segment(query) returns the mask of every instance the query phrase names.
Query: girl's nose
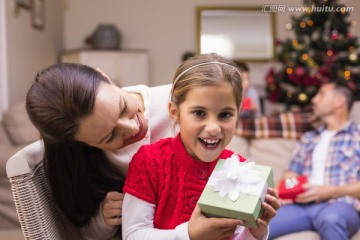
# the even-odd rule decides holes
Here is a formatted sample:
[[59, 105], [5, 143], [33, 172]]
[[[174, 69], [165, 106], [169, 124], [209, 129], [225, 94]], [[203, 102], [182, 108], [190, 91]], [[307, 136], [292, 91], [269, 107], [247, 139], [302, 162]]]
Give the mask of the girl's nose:
[[215, 135], [219, 133], [221, 130], [220, 125], [217, 120], [209, 120], [206, 125], [205, 130], [211, 134], [211, 135]]

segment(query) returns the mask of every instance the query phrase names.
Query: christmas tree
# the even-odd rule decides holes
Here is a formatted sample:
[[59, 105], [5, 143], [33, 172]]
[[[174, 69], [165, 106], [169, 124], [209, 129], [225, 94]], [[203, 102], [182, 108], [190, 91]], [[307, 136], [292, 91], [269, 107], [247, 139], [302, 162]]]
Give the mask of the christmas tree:
[[277, 102], [284, 103], [288, 109], [294, 106], [300, 107], [302, 109], [306, 108], [311, 102], [312, 97], [316, 94], [321, 84], [335, 78], [342, 79], [355, 91], [355, 96], [359, 97], [360, 81], [360, 74], [358, 66], [360, 66], [360, 59], [358, 51], [359, 44], [357, 37], [352, 35], [349, 29], [356, 22], [347, 20], [352, 10], [334, 0], [308, 0], [303, 3], [308, 7], [306, 11], [298, 17], [292, 16], [292, 22], [285, 25], [287, 29], [294, 32], [295, 38], [276, 42], [277, 60], [282, 64], [280, 69], [271, 68], [266, 77], [268, 99], [272, 102]]

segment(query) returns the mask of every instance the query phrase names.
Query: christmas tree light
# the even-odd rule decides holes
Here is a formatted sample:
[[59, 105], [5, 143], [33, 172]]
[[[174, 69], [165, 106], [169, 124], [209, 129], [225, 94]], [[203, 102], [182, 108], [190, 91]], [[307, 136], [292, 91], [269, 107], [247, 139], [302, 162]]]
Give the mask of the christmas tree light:
[[360, 100], [360, 72], [358, 66], [360, 66], [360, 59], [358, 49], [359, 45], [357, 37], [352, 35], [349, 29], [356, 24], [354, 21], [347, 20], [350, 14], [345, 5], [339, 4], [337, 0], [305, 0], [304, 5], [309, 6], [309, 10], [297, 17], [291, 16], [292, 22], [284, 24], [286, 29], [295, 33], [295, 38], [276, 42], [277, 60], [282, 64], [280, 69], [271, 68], [268, 72], [266, 77], [267, 89], [267, 95], [270, 101], [284, 103], [289, 110], [293, 105], [302, 108], [306, 108], [311, 102], [312, 97], [316, 94], [321, 84], [335, 78], [339, 78], [347, 81], [349, 86], [355, 90], [357, 100]]

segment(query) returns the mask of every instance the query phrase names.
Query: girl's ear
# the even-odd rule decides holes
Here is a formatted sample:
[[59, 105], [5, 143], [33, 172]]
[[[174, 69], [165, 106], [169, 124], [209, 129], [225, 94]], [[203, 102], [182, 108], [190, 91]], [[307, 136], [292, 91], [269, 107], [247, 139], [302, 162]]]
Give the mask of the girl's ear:
[[178, 109], [176, 105], [171, 101], [170, 101], [168, 105], [169, 114], [171, 119], [176, 123], [178, 119], [177, 120], [178, 116]]

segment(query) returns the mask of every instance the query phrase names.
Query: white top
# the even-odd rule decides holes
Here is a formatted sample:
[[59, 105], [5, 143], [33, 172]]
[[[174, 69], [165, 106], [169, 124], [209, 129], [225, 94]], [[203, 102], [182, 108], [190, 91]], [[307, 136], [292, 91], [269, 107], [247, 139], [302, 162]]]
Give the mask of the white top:
[[321, 133], [319, 141], [315, 147], [313, 152], [312, 155], [312, 170], [309, 182], [312, 185], [324, 185], [324, 179], [325, 165], [327, 157], [328, 151], [332, 137], [336, 134], [336, 131], [330, 131], [326, 130]]
[[[183, 223], [179, 225], [174, 229], [168, 230], [158, 229], [154, 228], [153, 224], [153, 220], [156, 206], [152, 204], [138, 198], [130, 194], [126, 193], [123, 203], [123, 207], [122, 214], [123, 218], [122, 229], [122, 234], [123, 240], [136, 240], [140, 239], [153, 240], [190, 240], [188, 233], [188, 222]], [[243, 239], [249, 240], [256, 239], [250, 232], [248, 228], [240, 226], [236, 229], [234, 237], [233, 236], [232, 240]], [[264, 240], [268, 238], [268, 234], [265, 234]]]
[[261, 116], [261, 110], [260, 97], [256, 88], [252, 86], [249, 86], [246, 92], [246, 96], [250, 98], [252, 102], [256, 107], [257, 109], [255, 115], [257, 117]]
[[[168, 112], [168, 104], [171, 88], [170, 84], [150, 88], [144, 85], [141, 85], [121, 88], [128, 92], [139, 93], [143, 96], [145, 110], [144, 115], [148, 122], [149, 128], [145, 137], [138, 142], [116, 151], [105, 151], [106, 155], [115, 166], [124, 173], [127, 173], [129, 162], [131, 161], [132, 157], [142, 145], [153, 143], [160, 139], [168, 137], [174, 137], [177, 132], [172, 126]], [[111, 227], [106, 225], [103, 219], [101, 206], [96, 216], [92, 218], [89, 224], [85, 227], [81, 229], [82, 236], [88, 239], [94, 239], [99, 240], [111, 238], [115, 233], [119, 227]]]

